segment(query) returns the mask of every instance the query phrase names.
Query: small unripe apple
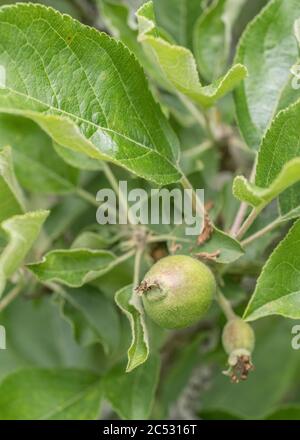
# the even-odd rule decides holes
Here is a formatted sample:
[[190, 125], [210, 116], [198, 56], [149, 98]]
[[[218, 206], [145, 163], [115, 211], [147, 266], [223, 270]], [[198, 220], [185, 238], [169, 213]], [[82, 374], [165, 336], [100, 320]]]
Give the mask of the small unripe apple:
[[253, 368], [251, 357], [255, 344], [255, 335], [251, 326], [246, 322], [240, 318], [236, 317], [227, 322], [223, 330], [222, 338], [223, 346], [229, 356], [228, 359], [229, 369], [224, 373], [230, 376], [232, 381], [236, 383], [242, 380], [246, 380], [249, 373]]
[[238, 317], [229, 321], [228, 321], [223, 330], [222, 338], [223, 346], [225, 350], [229, 355], [238, 350], [244, 350], [250, 354], [251, 354], [254, 348], [255, 342], [255, 337], [254, 332], [251, 326], [239, 317]]
[[212, 302], [213, 295], [215, 294], [216, 286], [215, 278], [209, 268], [201, 262], [189, 256], [181, 255], [175, 255], [163, 258], [153, 265], [149, 271], [145, 276], [138, 290], [141, 292], [145, 310], [149, 317], [161, 327], [170, 329], [187, 327], [195, 323], [203, 317], [207, 312]]

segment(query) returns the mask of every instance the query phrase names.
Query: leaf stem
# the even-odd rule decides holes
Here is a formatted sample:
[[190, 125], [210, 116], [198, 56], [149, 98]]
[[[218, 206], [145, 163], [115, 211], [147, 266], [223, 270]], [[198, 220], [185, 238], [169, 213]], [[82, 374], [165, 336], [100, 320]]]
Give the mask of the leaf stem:
[[251, 212], [236, 234], [236, 237], [234, 237], [238, 240], [240, 240], [248, 230], [252, 224], [253, 224], [260, 212], [261, 212], [262, 208], [253, 208]]
[[21, 293], [23, 286], [22, 284], [18, 284], [7, 294], [4, 297], [0, 302], [0, 312], [1, 312]]
[[[248, 206], [248, 202], [241, 202], [240, 206], [235, 218], [232, 226], [230, 230], [230, 234], [234, 237], [236, 237], [241, 226], [247, 211]], [[255, 158], [251, 171], [249, 179], [252, 183], [255, 177], [255, 176], [257, 160], [257, 156], [256, 154]]]
[[151, 236], [147, 239], [147, 243], [154, 243], [167, 241], [172, 240], [185, 243], [190, 243], [192, 242], [188, 239], [182, 238], [183, 237], [178, 237], [166, 234], [166, 235]]
[[80, 187], [76, 188], [75, 193], [81, 198], [91, 204], [97, 207], [98, 207], [98, 204], [95, 197], [87, 191], [82, 188], [78, 188]]
[[122, 206], [122, 209], [127, 213], [127, 217], [128, 221], [131, 225], [135, 225], [135, 221], [131, 213], [126, 199], [120, 190], [118, 181], [114, 175], [110, 167], [107, 163], [103, 162], [102, 167], [103, 165], [103, 171], [107, 179], [111, 185], [118, 197], [120, 206]]
[[231, 305], [231, 304], [221, 291], [218, 288], [217, 290], [216, 299], [225, 316], [228, 321], [235, 318], [236, 316]]
[[192, 191], [192, 206], [194, 213], [196, 213], [202, 218], [207, 214], [204, 206], [202, 202], [197, 195], [197, 194], [192, 185], [188, 179], [184, 174], [182, 174], [182, 178], [180, 181], [181, 184], [184, 189], [188, 189]]
[[280, 217], [275, 220], [260, 230], [246, 238], [241, 243], [242, 246], [246, 246], [253, 242], [255, 240], [261, 237], [267, 233], [278, 227], [282, 222], [282, 221], [280, 218]]
[[246, 214], [248, 208], [248, 204], [246, 202], [242, 202], [239, 207], [239, 209], [235, 218], [232, 226], [230, 230], [230, 235], [234, 237], [236, 237], [237, 234], [242, 224], [244, 218]]
[[187, 109], [192, 115], [199, 124], [203, 129], [207, 130], [207, 126], [205, 117], [204, 116], [198, 109], [187, 97], [180, 93], [178, 93], [178, 96], [180, 100]]
[[139, 246], [137, 249], [135, 257], [134, 267], [134, 271], [133, 286], [134, 289], [139, 286], [140, 280], [140, 274], [142, 258], [144, 252], [144, 248], [143, 246]]
[[200, 144], [195, 146], [195, 147], [187, 149], [182, 152], [182, 155], [184, 158], [191, 159], [197, 156], [199, 156], [201, 155], [208, 150], [213, 147], [214, 143], [210, 140], [205, 140]]

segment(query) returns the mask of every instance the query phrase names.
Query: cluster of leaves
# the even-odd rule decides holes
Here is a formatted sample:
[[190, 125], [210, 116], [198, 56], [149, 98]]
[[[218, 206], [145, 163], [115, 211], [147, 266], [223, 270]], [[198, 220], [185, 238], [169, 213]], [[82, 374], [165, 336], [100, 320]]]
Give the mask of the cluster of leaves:
[[[300, 101], [291, 70], [299, 58], [300, 28], [300, 3], [296, 0], [251, 1], [239, 0], [156, 0], [145, 2], [99, 0], [92, 2], [46, 1], [44, 5], [1, 1], [0, 18], [0, 322], [6, 329], [8, 349], [0, 352], [0, 419], [93, 419], [117, 415], [122, 418], [173, 417], [234, 418], [300, 418], [298, 367], [300, 359], [290, 346], [291, 319], [300, 319], [300, 149]], [[199, 325], [179, 332], [165, 332], [145, 317], [135, 286], [144, 272], [160, 257], [175, 252], [207, 259], [226, 297], [247, 322], [271, 315], [280, 315], [288, 319], [272, 318], [256, 323], [257, 347], [255, 357], [256, 371], [247, 382], [234, 388], [219, 372], [226, 359], [220, 345], [219, 330], [225, 322], [217, 303]], [[157, 186], [206, 188], [208, 234], [197, 239], [183, 236], [183, 227], [148, 225], [99, 226], [95, 220], [97, 189], [110, 187], [117, 189], [119, 180], [128, 180], [128, 187], [150, 189]], [[235, 113], [240, 133], [235, 125]]]

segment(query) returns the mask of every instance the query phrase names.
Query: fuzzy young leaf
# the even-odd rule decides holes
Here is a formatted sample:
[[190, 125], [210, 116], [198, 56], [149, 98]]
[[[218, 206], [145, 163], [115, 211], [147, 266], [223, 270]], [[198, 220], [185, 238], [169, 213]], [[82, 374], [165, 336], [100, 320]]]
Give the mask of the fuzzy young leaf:
[[1, 223], [1, 227], [7, 236], [8, 242], [6, 246], [3, 250], [0, 256], [0, 296], [3, 292], [6, 281], [18, 268], [28, 253], [39, 234], [42, 226], [49, 213], [48, 211], [37, 211], [35, 212], [29, 212], [23, 215], [17, 215], [6, 220]]
[[112, 406], [121, 418], [131, 420], [147, 419], [150, 415], [151, 410], [156, 389], [158, 383], [160, 364], [159, 360], [157, 356], [151, 356], [147, 362], [136, 370], [129, 373], [124, 373], [124, 365], [122, 364], [115, 367], [108, 373], [104, 380], [105, 397], [108, 399]]
[[194, 47], [195, 55], [200, 72], [208, 81], [214, 80], [223, 73], [225, 67], [228, 60], [230, 50], [232, 35], [232, 28], [246, 0], [218, 0], [213, 2], [211, 6], [199, 17], [195, 26], [194, 35]]
[[240, 200], [245, 201], [255, 207], [263, 207], [285, 190], [296, 183], [300, 180], [300, 157], [286, 163], [278, 175], [270, 185], [269, 187], [265, 188], [260, 187], [249, 182], [243, 176], [237, 176], [234, 181], [233, 190], [234, 195]]
[[6, 377], [0, 385], [0, 420], [79, 420], [98, 419], [100, 410], [100, 404], [102, 396], [102, 388], [100, 379], [97, 375], [84, 370], [60, 369], [22, 369]]
[[[0, 111], [26, 116], [40, 125], [58, 144], [97, 159], [109, 160], [135, 173], [160, 185], [171, 183], [181, 179], [177, 164], [178, 154], [178, 140], [149, 91], [145, 76], [137, 61], [124, 46], [104, 34], [85, 26], [68, 16], [64, 16], [50, 8], [36, 5], [22, 3], [14, 6], [0, 8], [0, 31], [1, 35], [0, 64], [5, 71], [5, 85], [0, 90]], [[33, 78], [31, 71], [36, 72]]]
[[13, 167], [11, 150], [10, 147], [6, 147], [0, 151], [0, 222], [14, 215], [23, 213], [25, 211], [23, 195], [21, 189], [15, 176]]
[[131, 285], [125, 287], [117, 292], [115, 298], [116, 303], [125, 314], [127, 316], [130, 323], [132, 335], [132, 341], [128, 351], [128, 361], [126, 370], [128, 373], [148, 360], [149, 352], [149, 345], [147, 329], [145, 324], [143, 308], [135, 292], [133, 292], [133, 286]]
[[300, 220], [298, 220], [267, 261], [257, 282], [256, 288], [245, 311], [244, 316], [245, 320], [252, 321], [267, 316], [275, 314], [290, 318], [296, 319], [300, 319], [300, 245]]
[[195, 59], [191, 51], [183, 47], [172, 44], [163, 36], [161, 31], [156, 26], [153, 5], [151, 1], [146, 3], [138, 10], [137, 15], [139, 26], [139, 40], [144, 46], [147, 53], [159, 67], [167, 80], [176, 91], [190, 98], [197, 103], [205, 107], [212, 106], [216, 101], [229, 92], [246, 76], [247, 72], [246, 68], [240, 64], [236, 64], [228, 71], [226, 75], [210, 85], [203, 87], [200, 82]]
[[285, 110], [281, 111], [275, 119], [263, 139], [259, 152], [256, 170], [255, 184], [252, 184], [243, 177], [239, 176], [234, 180], [233, 189], [234, 195], [239, 199], [245, 201], [253, 206], [260, 208], [264, 206], [281, 194], [280, 199], [280, 206], [282, 214], [286, 214], [300, 206], [299, 185], [295, 185], [300, 179], [300, 152], [299, 148], [300, 132], [299, 122], [300, 114], [300, 100]]
[[[290, 69], [297, 60], [298, 56], [298, 48], [293, 32], [294, 21], [300, 16], [300, 3], [296, 0], [283, 1], [279, 0], [271, 0], [258, 16], [249, 25], [241, 38], [235, 62], [242, 63], [247, 67], [249, 74], [246, 80], [240, 84], [235, 93], [236, 113], [240, 129], [248, 145], [252, 148], [257, 148], [274, 115], [278, 110], [281, 97], [287, 83], [290, 79]], [[290, 95], [291, 99], [295, 100], [297, 96], [296, 92]]]
[[41, 262], [29, 264], [27, 268], [34, 273], [41, 282], [46, 282], [53, 281], [58, 282], [69, 287], [79, 287], [97, 278], [106, 273], [118, 264], [122, 257], [117, 258], [114, 254], [108, 251], [101, 250], [81, 249], [71, 249], [67, 250], [53, 250], [46, 254]]

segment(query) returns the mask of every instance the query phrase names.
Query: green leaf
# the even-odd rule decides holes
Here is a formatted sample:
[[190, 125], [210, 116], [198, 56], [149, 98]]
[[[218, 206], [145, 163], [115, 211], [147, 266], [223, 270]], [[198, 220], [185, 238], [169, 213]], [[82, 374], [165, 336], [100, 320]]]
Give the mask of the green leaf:
[[201, 246], [197, 248], [197, 252], [202, 252], [213, 253], [220, 250], [220, 254], [217, 260], [217, 262], [227, 264], [237, 260], [239, 258], [245, 253], [242, 247], [239, 242], [224, 232], [220, 230], [214, 226], [214, 229], [211, 238], [205, 243]]
[[105, 396], [109, 401], [114, 409], [121, 418], [131, 420], [148, 419], [150, 415], [156, 389], [158, 383], [160, 364], [158, 356], [151, 356], [147, 362], [136, 370], [129, 373], [124, 373], [124, 363], [113, 368], [104, 379]]
[[[70, 229], [74, 223], [78, 222], [80, 218], [84, 216], [88, 210], [90, 205], [86, 201], [73, 195], [71, 196], [66, 196], [61, 200], [52, 208], [49, 216], [45, 224], [45, 231], [49, 239], [50, 243], [56, 240], [66, 230]], [[49, 248], [45, 248], [46, 250]]]
[[138, 10], [137, 15], [139, 26], [139, 40], [143, 45], [147, 53], [159, 67], [169, 83], [176, 91], [185, 95], [197, 103], [205, 107], [213, 105], [216, 101], [229, 92], [246, 76], [247, 72], [246, 68], [240, 64], [236, 64], [228, 71], [226, 75], [209, 86], [203, 87], [200, 82], [195, 60], [191, 51], [183, 47], [175, 45], [169, 42], [162, 34], [156, 26], [153, 8], [153, 4], [151, 1], [146, 3]]
[[133, 290], [133, 286], [131, 285], [123, 288], [116, 293], [115, 300], [117, 304], [127, 317], [130, 323], [132, 335], [132, 341], [128, 351], [128, 361], [126, 370], [128, 373], [148, 360], [149, 352], [149, 345], [147, 329], [144, 319], [144, 314], [142, 306], [138, 296]]
[[287, 404], [280, 407], [266, 417], [264, 418], [267, 420], [299, 420], [300, 418], [300, 405], [296, 404], [292, 405]]
[[63, 162], [53, 149], [51, 139], [35, 124], [30, 120], [5, 114], [0, 114], [0, 148], [9, 145], [12, 147], [12, 154], [16, 175], [22, 187], [32, 192], [45, 193], [65, 193], [71, 191], [76, 187], [78, 176], [78, 172]]
[[[0, 375], [1, 379], [14, 371], [24, 368], [36, 367], [41, 368], [75, 368], [93, 371], [98, 374], [102, 374], [108, 367], [108, 363], [101, 346], [97, 344], [87, 347], [80, 346], [74, 339], [70, 325], [61, 316], [60, 310], [53, 301], [53, 296], [47, 295], [30, 301], [25, 295], [21, 295], [1, 312], [0, 319], [6, 330], [6, 350], [0, 350]], [[23, 292], [28, 294], [28, 285]]]
[[84, 370], [60, 369], [24, 369], [7, 376], [0, 385], [0, 420], [79, 420], [98, 419], [100, 410], [100, 403], [102, 395], [102, 389], [100, 379], [97, 375]]
[[48, 252], [44, 257], [41, 262], [34, 263], [27, 265], [27, 268], [34, 273], [41, 282], [55, 281], [70, 287], [80, 287], [84, 284], [89, 282], [97, 278], [110, 270], [117, 265], [121, 261], [114, 254], [108, 251], [87, 249], [75, 249], [63, 250], [61, 249]]
[[79, 289], [64, 289], [59, 296], [58, 300], [60, 305], [63, 316], [67, 319], [72, 328], [75, 339], [80, 345], [85, 346], [91, 345], [97, 343], [101, 343], [106, 354], [112, 354], [118, 347], [120, 340], [120, 323], [116, 308], [112, 300], [108, 299], [101, 291], [90, 286], [85, 286]]
[[71, 248], [74, 249], [78, 249], [86, 248], [94, 250], [104, 249], [108, 247], [109, 247], [113, 240], [106, 236], [101, 235], [97, 232], [88, 231], [84, 231], [76, 238], [72, 244]]
[[25, 210], [23, 197], [21, 189], [15, 176], [13, 167], [11, 151], [10, 147], [5, 147], [0, 153], [0, 222], [14, 215], [23, 213]]
[[[239, 126], [243, 136], [250, 148], [257, 148], [266, 130], [277, 111], [281, 95], [290, 79], [290, 69], [297, 60], [298, 56], [298, 50], [295, 38], [293, 34], [293, 23], [300, 15], [300, 3], [296, 0], [283, 1], [279, 0], [272, 0], [248, 26], [241, 39], [235, 61], [243, 64], [247, 67], [249, 74], [246, 80], [240, 84], [235, 93], [236, 112]], [[290, 95], [292, 99], [297, 99], [297, 93]]]
[[93, 158], [111, 161], [135, 173], [160, 185], [171, 183], [181, 179], [177, 164], [178, 154], [178, 140], [151, 94], [143, 71], [128, 49], [105, 34], [83, 25], [70, 17], [43, 6], [22, 3], [14, 6], [0, 8], [0, 33], [1, 37], [0, 62], [6, 73], [6, 84], [0, 91], [0, 111], [25, 116], [39, 124], [56, 143], [77, 152], [84, 153]]
[[193, 33], [194, 26], [197, 19], [201, 13], [203, 8], [204, 0], [153, 0], [155, 15], [158, 26], [162, 28], [180, 45], [192, 49]]
[[98, 171], [102, 169], [102, 162], [99, 160], [93, 159], [85, 154], [80, 152], [69, 149], [59, 145], [53, 141], [53, 147], [56, 152], [61, 158], [64, 162], [68, 164], [72, 167], [77, 168], [83, 170]]
[[205, 77], [208, 81], [212, 81], [222, 74], [227, 63], [230, 51], [232, 38], [232, 29], [235, 22], [238, 17], [246, 0], [216, 0], [204, 12], [199, 18], [196, 23], [194, 31], [194, 52], [201, 75]]
[[300, 157], [290, 161], [285, 164], [280, 172], [270, 185], [269, 187], [265, 188], [260, 187], [249, 182], [242, 176], [237, 176], [234, 181], [233, 186], [233, 194], [240, 200], [245, 201], [255, 207], [262, 207], [269, 203], [286, 189], [298, 182], [300, 179]]
[[258, 277], [256, 288], [245, 311], [244, 318], [248, 321], [252, 321], [267, 316], [276, 314], [294, 319], [300, 319], [300, 249], [299, 245], [300, 239], [300, 219], [293, 226], [287, 235], [277, 247], [267, 261], [259, 278]]
[[294, 186], [300, 179], [300, 152], [299, 148], [300, 132], [299, 122], [300, 114], [300, 100], [285, 110], [281, 111], [273, 121], [262, 142], [258, 157], [256, 171], [255, 184], [252, 184], [243, 177], [238, 175], [234, 181], [233, 188], [233, 192], [236, 197], [260, 209], [283, 192], [280, 198], [280, 204], [281, 212], [285, 214], [300, 206], [299, 185]]
[[23, 215], [17, 215], [6, 220], [1, 223], [1, 227], [7, 236], [8, 242], [0, 256], [0, 296], [2, 293], [7, 279], [11, 277], [21, 264], [37, 238], [40, 232], [41, 228], [49, 213], [48, 211], [38, 211], [34, 212], [29, 212]]
[[[219, 263], [227, 264], [235, 261], [243, 255], [244, 251], [239, 242], [234, 239], [224, 232], [213, 226], [213, 231], [210, 237], [206, 242], [199, 246], [197, 243], [197, 237], [193, 236], [185, 236], [185, 226], [183, 225], [175, 228], [170, 234], [171, 238], [168, 242], [168, 246], [171, 253], [176, 254], [196, 255], [200, 253], [213, 253], [220, 252], [215, 260]], [[174, 237], [178, 237], [178, 240], [174, 240]]]

